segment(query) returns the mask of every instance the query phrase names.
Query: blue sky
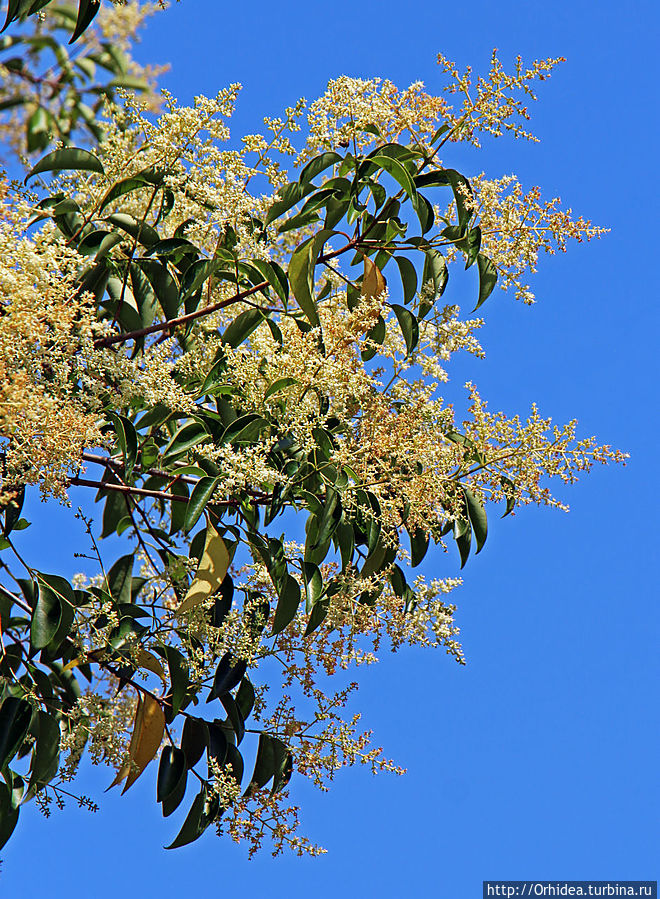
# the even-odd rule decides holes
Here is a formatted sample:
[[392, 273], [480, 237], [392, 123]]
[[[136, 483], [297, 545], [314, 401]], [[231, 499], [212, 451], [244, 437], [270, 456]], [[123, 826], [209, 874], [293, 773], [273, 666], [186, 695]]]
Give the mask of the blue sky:
[[[655, 879], [658, 874], [658, 596], [654, 568], [657, 491], [657, 279], [654, 260], [654, 224], [657, 211], [657, 4], [650, 2], [500, 0], [496, 3], [391, 5], [373, 2], [227, 4], [211, 0], [184, 0], [153, 20], [138, 52], [141, 59], [172, 63], [163, 84], [183, 101], [239, 80], [244, 86], [233, 133], [256, 130], [263, 114], [275, 115], [302, 94], [311, 100], [338, 74], [388, 77], [400, 85], [422, 78], [431, 92], [439, 86], [436, 52], [483, 71], [495, 46], [503, 59], [566, 56], [568, 60], [541, 89], [531, 126], [542, 142], [489, 141], [479, 154], [462, 152], [443, 161], [466, 172], [513, 173], [612, 231], [605, 239], [544, 260], [534, 284], [539, 303], [529, 310], [498, 290], [488, 302], [482, 340], [489, 356], [485, 362], [458, 361], [451, 370], [456, 392], [468, 377], [474, 378], [494, 408], [525, 412], [533, 400], [558, 422], [577, 416], [582, 430], [631, 453], [629, 465], [598, 470], [562, 496], [571, 504], [571, 514], [529, 509], [493, 525], [485, 549], [464, 569], [464, 587], [455, 595], [468, 665], [462, 669], [438, 651], [403, 651], [364, 673], [358, 705], [388, 755], [409, 770], [403, 779], [356, 770], [342, 773], [325, 796], [298, 781], [292, 785], [306, 833], [329, 850], [322, 859], [271, 858], [267, 852], [249, 863], [243, 849], [209, 835], [179, 852], [163, 852], [176, 825], [161, 819], [154, 801], [155, 770], [124, 796], [101, 793], [109, 778], [99, 769], [86, 776], [85, 787], [104, 807], [95, 817], [71, 807], [47, 821], [26, 807], [16, 834], [2, 854], [1, 895], [63, 897], [79, 891], [90, 897], [198, 894], [200, 890], [293, 897], [425, 895], [459, 899], [480, 895], [482, 879]], [[65, 513], [34, 505], [41, 522], [29, 531], [47, 556], [41, 567], [71, 573], [74, 543]], [[451, 553], [428, 555], [426, 573], [456, 575], [458, 559]], [[28, 876], [37, 862], [47, 878]]]

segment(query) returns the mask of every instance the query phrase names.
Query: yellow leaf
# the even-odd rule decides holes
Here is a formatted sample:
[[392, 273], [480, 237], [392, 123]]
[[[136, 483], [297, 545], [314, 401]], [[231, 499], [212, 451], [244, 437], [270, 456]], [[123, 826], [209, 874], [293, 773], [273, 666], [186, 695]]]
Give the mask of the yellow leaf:
[[386, 281], [380, 270], [369, 257], [364, 256], [364, 272], [361, 290], [361, 294], [368, 299], [376, 298], [382, 294], [386, 288]]
[[83, 660], [81, 657], [76, 657], [70, 661], [63, 667], [62, 672], [63, 673], [70, 671], [77, 667]]
[[152, 653], [145, 649], [139, 648], [137, 651], [137, 660], [139, 667], [149, 670], [159, 676], [164, 683], [166, 683], [166, 677], [165, 672], [161, 663]]
[[165, 718], [162, 708], [156, 699], [148, 695], [144, 695], [139, 703], [131, 744], [129, 749], [130, 769], [122, 794], [126, 792], [138, 778], [155, 756], [161, 744], [165, 726]]
[[229, 553], [222, 538], [213, 525], [208, 524], [204, 551], [194, 581], [177, 611], [177, 615], [190, 610], [202, 602], [219, 589], [227, 573], [229, 565]]
[[[142, 724], [143, 712], [143, 705], [141, 693], [138, 698], [135, 715], [133, 730], [129, 747], [129, 759], [133, 759], [135, 752]], [[107, 789], [110, 789], [121, 782], [129, 773], [131, 769], [130, 761], [122, 765], [113, 781]]]

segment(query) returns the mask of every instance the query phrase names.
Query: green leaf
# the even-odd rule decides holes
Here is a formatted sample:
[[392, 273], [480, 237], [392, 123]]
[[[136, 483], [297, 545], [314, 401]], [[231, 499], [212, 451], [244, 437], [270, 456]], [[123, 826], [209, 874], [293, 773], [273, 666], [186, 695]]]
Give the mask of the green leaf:
[[239, 314], [230, 324], [226, 329], [222, 336], [222, 342], [234, 348], [238, 347], [258, 326], [265, 318], [264, 313], [260, 310], [255, 308], [251, 308]]
[[306, 594], [306, 609], [308, 613], [319, 600], [323, 591], [323, 580], [320, 570], [317, 565], [309, 562], [303, 562], [303, 576]]
[[181, 281], [181, 297], [180, 301], [182, 304], [196, 293], [218, 268], [218, 263], [216, 260], [200, 259], [192, 263], [186, 271]]
[[162, 464], [166, 465], [195, 446], [210, 439], [209, 434], [203, 426], [197, 422], [192, 422], [184, 425], [175, 432], [167, 446], [163, 452], [165, 458]]
[[268, 400], [273, 395], [289, 387], [299, 383], [297, 379], [292, 377], [283, 377], [273, 382], [264, 393], [264, 401]]
[[74, 43], [77, 38], [84, 32], [98, 12], [101, 4], [99, 0], [80, 0], [77, 19], [75, 28], [69, 43]]
[[380, 152], [375, 155], [368, 158], [368, 162], [376, 165], [384, 170], [394, 178], [404, 190], [411, 199], [416, 198], [417, 192], [414, 182], [410, 174], [404, 166], [397, 160]]
[[189, 676], [187, 663], [182, 653], [174, 647], [170, 646], [163, 646], [161, 654], [167, 661], [170, 678], [171, 686], [169, 697], [171, 704], [171, 710], [172, 717], [176, 716], [180, 710], [184, 702], [189, 684]]
[[162, 804], [167, 800], [179, 789], [181, 780], [185, 781], [187, 776], [186, 759], [185, 752], [181, 749], [167, 744], [162, 748], [157, 781], [157, 801]]
[[297, 182], [291, 182], [278, 190], [278, 198], [270, 207], [263, 223], [267, 226], [298, 203], [302, 199], [314, 189], [313, 184], [301, 184]]
[[198, 521], [215, 490], [220, 480], [220, 477], [201, 477], [194, 487], [186, 509], [184, 529], [184, 533], [189, 533]]
[[248, 795], [255, 790], [264, 787], [272, 777], [273, 779], [273, 793], [280, 789], [287, 783], [291, 773], [290, 752], [284, 743], [276, 737], [263, 733], [260, 734], [254, 772], [246, 791]]
[[332, 151], [327, 151], [309, 161], [302, 170], [299, 179], [300, 184], [306, 184], [319, 174], [328, 168], [342, 161], [342, 157], [337, 153]]
[[37, 603], [32, 617], [31, 628], [31, 645], [38, 650], [47, 647], [57, 634], [62, 618], [62, 609], [63, 603], [59, 595], [46, 584], [40, 583]]
[[273, 288], [285, 305], [288, 301], [289, 293], [289, 286], [286, 274], [277, 263], [258, 259], [253, 259], [250, 263]]
[[491, 259], [480, 252], [477, 257], [477, 262], [479, 274], [479, 292], [478, 301], [473, 311], [479, 308], [492, 293], [496, 284], [498, 276], [496, 268]]
[[481, 230], [478, 226], [469, 230], [464, 242], [460, 244], [466, 255], [466, 263], [465, 268], [467, 269], [472, 266], [478, 257], [481, 244]]
[[323, 598], [316, 603], [312, 608], [304, 634], [305, 637], [309, 636], [320, 626], [327, 616], [329, 609], [329, 598]]
[[236, 696], [236, 703], [244, 720], [248, 718], [253, 708], [255, 700], [255, 695], [254, 688], [249, 678], [244, 677], [241, 682], [239, 689]]
[[29, 784], [27, 794], [39, 789], [49, 782], [57, 773], [59, 768], [60, 746], [60, 729], [58, 719], [44, 711], [38, 711], [38, 733], [36, 747], [33, 757]]
[[130, 478], [135, 464], [137, 460], [138, 446], [138, 440], [136, 431], [132, 422], [127, 418], [109, 410], [106, 414], [114, 426], [117, 444], [122, 453], [126, 479]]
[[233, 445], [242, 445], [256, 442], [264, 431], [268, 429], [269, 423], [266, 419], [253, 412], [238, 418], [227, 427], [223, 433], [220, 442], [225, 443], [229, 442]]
[[502, 518], [508, 516], [515, 509], [515, 493], [516, 495], [515, 485], [513, 481], [506, 477], [502, 476], [501, 480], [506, 499], [506, 508]]
[[227, 651], [221, 659], [216, 669], [213, 685], [206, 702], [211, 702], [214, 698], [219, 698], [239, 684], [244, 676], [247, 668], [247, 664], [245, 660], [238, 660], [235, 665], [231, 665], [232, 655], [231, 651]]
[[463, 491], [465, 498], [469, 517], [472, 527], [477, 546], [476, 554], [480, 552], [487, 538], [487, 518], [485, 510], [482, 504], [468, 487], [463, 486]]
[[220, 588], [215, 597], [213, 611], [213, 620], [212, 622], [215, 627], [221, 627], [231, 608], [234, 590], [233, 578], [227, 573], [220, 586]]
[[153, 182], [148, 180], [142, 173], [116, 182], [107, 192], [100, 203], [99, 212], [102, 212], [110, 203], [124, 195], [146, 187], [153, 187]]
[[448, 280], [448, 271], [446, 261], [443, 255], [433, 248], [429, 248], [425, 254], [425, 260], [422, 278], [422, 284], [424, 285], [431, 280], [433, 287], [433, 299], [436, 299], [443, 294]]
[[240, 744], [245, 734], [245, 723], [239, 706], [234, 698], [230, 693], [226, 693], [221, 698], [221, 702], [227, 713], [229, 721], [236, 737], [237, 744]]
[[204, 785], [195, 798], [188, 814], [177, 837], [166, 849], [174, 849], [188, 844], [198, 839], [217, 815], [219, 807], [219, 801], [217, 796], [209, 795], [207, 789]]
[[278, 591], [279, 597], [275, 613], [271, 633], [272, 637], [284, 630], [289, 623], [295, 618], [300, 602], [301, 596], [299, 583], [291, 575], [287, 574], [285, 578], [281, 589]]
[[16, 826], [19, 815], [19, 807], [14, 807], [9, 789], [4, 783], [0, 783], [0, 849], [2, 849], [11, 836]]
[[32, 717], [32, 705], [27, 701], [10, 695], [5, 698], [0, 708], [0, 770], [4, 769], [7, 764], [20, 748], [27, 734]]
[[107, 581], [108, 591], [116, 603], [131, 603], [132, 595], [132, 573], [134, 561], [134, 554], [128, 554], [119, 558], [113, 565], [108, 574]]
[[292, 255], [289, 264], [288, 276], [292, 291], [300, 307], [312, 326], [319, 326], [319, 320], [313, 295], [314, 285], [314, 273], [318, 258], [324, 245], [335, 232], [328, 229], [323, 229], [315, 235], [298, 246]]
[[92, 171], [101, 174], [105, 174], [105, 170], [98, 158], [89, 151], [79, 148], [69, 147], [53, 151], [45, 156], [34, 166], [26, 177], [25, 181], [37, 174], [49, 171], [73, 170], [80, 171]]
[[25, 486], [22, 485], [15, 490], [14, 494], [4, 507], [4, 524], [2, 530], [3, 535], [6, 537], [15, 529], [21, 529], [18, 526], [23, 505], [25, 497]]
[[417, 345], [419, 338], [419, 327], [416, 318], [409, 310], [402, 306], [397, 304], [390, 305], [396, 316], [406, 344], [407, 355], [409, 356], [414, 350]]
[[111, 223], [119, 228], [141, 244], [148, 248], [156, 244], [159, 240], [158, 232], [150, 225], [144, 221], [138, 220], [131, 215], [117, 212], [109, 215], [101, 220]]
[[185, 718], [182, 734], [181, 743], [181, 747], [185, 755], [187, 769], [192, 768], [198, 763], [207, 747], [208, 741], [208, 734], [206, 722], [200, 719], [189, 716]]
[[471, 546], [472, 530], [469, 520], [462, 520], [460, 519], [454, 522], [454, 538], [459, 551], [461, 562], [461, 568], [464, 567], [469, 556]]
[[339, 523], [334, 537], [339, 545], [342, 563], [342, 571], [345, 571], [348, 565], [352, 560], [355, 546], [354, 533], [353, 528], [349, 523], [342, 519]]
[[240, 786], [243, 777], [244, 769], [244, 764], [242, 756], [238, 749], [232, 743], [228, 743], [226, 765], [231, 769], [231, 773], [237, 784]]
[[409, 532], [411, 548], [411, 564], [414, 568], [421, 563], [427, 552], [429, 545], [429, 534], [422, 528], [417, 527], [413, 532]]
[[209, 737], [207, 752], [209, 763], [212, 761], [221, 768], [223, 767], [226, 759], [228, 743], [228, 731], [217, 721], [207, 722]]
[[106, 498], [102, 520], [102, 530], [101, 537], [105, 538], [116, 532], [120, 522], [128, 515], [128, 509], [126, 497], [121, 492], [113, 491], [109, 491]]
[[411, 260], [406, 257], [395, 256], [394, 259], [398, 266], [402, 282], [404, 297], [404, 303], [407, 304], [413, 299], [417, 291], [417, 275], [415, 267]]

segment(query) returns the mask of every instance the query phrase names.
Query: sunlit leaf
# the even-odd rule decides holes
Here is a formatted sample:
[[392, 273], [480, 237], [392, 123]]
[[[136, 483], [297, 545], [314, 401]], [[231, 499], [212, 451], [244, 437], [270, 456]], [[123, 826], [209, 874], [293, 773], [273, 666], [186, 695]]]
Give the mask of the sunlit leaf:
[[177, 610], [178, 616], [190, 610], [205, 600], [219, 588], [228, 570], [230, 558], [224, 541], [213, 525], [209, 523], [207, 527], [206, 541], [203, 554], [193, 582], [183, 601]]

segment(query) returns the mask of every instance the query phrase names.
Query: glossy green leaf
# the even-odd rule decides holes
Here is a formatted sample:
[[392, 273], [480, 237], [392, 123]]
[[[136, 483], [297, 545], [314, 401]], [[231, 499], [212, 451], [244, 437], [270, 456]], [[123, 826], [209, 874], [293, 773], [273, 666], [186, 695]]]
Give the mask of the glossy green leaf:
[[126, 417], [109, 410], [106, 414], [114, 426], [117, 444], [122, 453], [125, 472], [125, 477], [130, 478], [137, 459], [138, 447], [138, 440], [136, 431], [132, 422]]
[[297, 182], [292, 182], [279, 189], [276, 199], [270, 207], [263, 223], [267, 226], [294, 206], [315, 188], [310, 184], [301, 184]]
[[117, 212], [106, 216], [102, 221], [108, 222], [119, 228], [143, 246], [148, 248], [156, 244], [159, 240], [158, 232], [150, 225], [144, 221], [138, 220], [131, 215]]
[[401, 162], [378, 151], [376, 155], [369, 157], [369, 162], [378, 166], [384, 170], [396, 180], [410, 198], [416, 198], [417, 192], [413, 179], [410, 174]]
[[74, 43], [77, 38], [86, 30], [100, 9], [100, 0], [79, 0], [79, 6], [77, 19], [74, 31], [69, 43]]
[[119, 558], [113, 565], [108, 573], [107, 582], [108, 591], [113, 598], [118, 603], [130, 603], [132, 599], [132, 584], [133, 580], [132, 575], [134, 560], [134, 554], [128, 554]]
[[273, 636], [283, 631], [290, 622], [295, 618], [300, 602], [301, 596], [300, 587], [297, 581], [291, 575], [287, 574], [281, 588], [278, 592], [279, 596], [272, 627], [271, 634]]
[[465, 239], [460, 245], [464, 251], [466, 256], [466, 261], [465, 268], [467, 269], [473, 265], [477, 260], [481, 244], [481, 228], [478, 226], [469, 230]]
[[174, 849], [188, 844], [198, 839], [217, 815], [219, 807], [219, 801], [217, 796], [210, 795], [204, 785], [195, 798], [181, 829], [175, 840], [165, 849]]
[[513, 481], [506, 477], [502, 476], [501, 479], [503, 489], [506, 499], [506, 508], [502, 518], [508, 516], [514, 510], [516, 501], [516, 489]]
[[443, 294], [448, 280], [448, 271], [446, 261], [443, 255], [434, 249], [428, 249], [425, 254], [425, 260], [422, 278], [422, 284], [426, 285], [430, 280], [433, 287], [433, 299], [436, 299]]
[[290, 758], [290, 752], [284, 743], [277, 738], [268, 734], [262, 733], [260, 735], [254, 771], [247, 792], [249, 793], [264, 786], [273, 778], [273, 788], [272, 792], [276, 792], [287, 783], [291, 773]]
[[463, 486], [463, 492], [465, 497], [468, 513], [477, 546], [476, 554], [480, 552], [487, 538], [487, 516], [483, 505], [480, 501], [468, 487]]
[[326, 170], [330, 167], [342, 161], [342, 157], [337, 153], [332, 151], [328, 151], [323, 153], [309, 161], [302, 170], [299, 179], [300, 184], [306, 184], [314, 179], [317, 175]]
[[226, 764], [236, 782], [240, 787], [244, 772], [244, 763], [243, 758], [239, 750], [232, 743], [228, 743], [227, 752]]
[[198, 763], [206, 749], [208, 742], [208, 734], [206, 722], [201, 719], [188, 716], [185, 720], [182, 733], [181, 747], [185, 755], [187, 768], [192, 768]]
[[497, 270], [490, 258], [480, 252], [477, 257], [477, 262], [479, 274], [479, 292], [478, 301], [475, 307], [475, 310], [481, 306], [494, 290], [498, 277]]
[[46, 584], [40, 583], [37, 603], [32, 617], [31, 630], [31, 645], [38, 650], [47, 647], [55, 637], [62, 619], [63, 602], [59, 595]]
[[277, 263], [264, 260], [254, 259], [250, 263], [270, 285], [285, 304], [287, 303], [289, 294], [289, 286], [286, 274]]
[[221, 702], [227, 713], [228, 719], [234, 732], [236, 739], [236, 743], [240, 744], [245, 734], [245, 724], [240, 707], [234, 697], [229, 693], [225, 693], [221, 698]]
[[303, 574], [306, 596], [306, 611], [310, 612], [312, 608], [319, 600], [322, 594], [323, 588], [323, 580], [320, 569], [315, 564], [308, 562], [303, 562]]
[[115, 183], [105, 194], [99, 206], [99, 212], [101, 212], [112, 202], [128, 193], [145, 188], [149, 188], [153, 189], [155, 183], [155, 179], [146, 177], [146, 173], [139, 173], [139, 174], [123, 179]]
[[327, 616], [329, 609], [329, 599], [325, 598], [321, 598], [312, 608], [304, 634], [305, 637], [311, 635], [323, 622]]
[[406, 344], [407, 355], [410, 355], [416, 347], [419, 340], [419, 327], [416, 318], [409, 310], [402, 306], [397, 304], [392, 304], [391, 308], [393, 309], [397, 319]]
[[421, 563], [427, 552], [429, 545], [429, 534], [423, 529], [418, 527], [413, 532], [409, 532], [411, 548], [411, 564], [414, 568]]
[[221, 769], [224, 765], [227, 754], [228, 741], [227, 732], [219, 721], [207, 722], [209, 737], [207, 751], [209, 762], [214, 761]]
[[417, 273], [414, 265], [408, 257], [395, 256], [394, 258], [399, 269], [402, 282], [404, 298], [404, 303], [409, 304], [417, 292]]
[[32, 717], [32, 705], [27, 701], [10, 695], [5, 698], [0, 708], [0, 770], [4, 769], [7, 764], [13, 757], [19, 749], [27, 734]]
[[216, 669], [213, 685], [207, 698], [207, 702], [220, 697], [231, 690], [239, 684], [245, 674], [247, 667], [247, 663], [243, 660], [239, 660], [232, 664], [232, 653], [228, 650], [221, 659]]
[[38, 711], [38, 732], [36, 746], [33, 757], [29, 783], [27, 793], [41, 788], [51, 780], [57, 773], [59, 768], [60, 746], [60, 729], [58, 720], [52, 715], [43, 711]]
[[79, 171], [89, 171], [104, 174], [104, 169], [98, 158], [89, 151], [79, 148], [68, 147], [53, 151], [45, 156], [34, 166], [26, 177], [26, 181], [37, 174], [50, 171], [74, 170]]
[[464, 567], [468, 559], [471, 547], [472, 533], [472, 528], [469, 521], [460, 519], [454, 522], [454, 538], [459, 551], [461, 562], [461, 568]]
[[222, 338], [223, 343], [235, 348], [242, 344], [259, 325], [264, 319], [264, 313], [260, 310], [255, 308], [251, 308], [239, 314], [230, 324], [223, 333]]
[[170, 798], [180, 786], [181, 779], [185, 781], [187, 774], [185, 751], [174, 746], [167, 745], [162, 748], [157, 781], [157, 802], [163, 803]]
[[298, 246], [292, 255], [289, 264], [288, 276], [292, 291], [300, 307], [312, 326], [318, 326], [319, 320], [315, 300], [313, 296], [315, 268], [321, 251], [334, 232], [327, 229], [323, 229], [315, 235]]
[[0, 849], [2, 849], [11, 836], [16, 826], [19, 815], [19, 807], [15, 807], [12, 802], [10, 791], [4, 783], [0, 783]]
[[175, 279], [165, 264], [150, 259], [141, 259], [138, 264], [148, 279], [154, 291], [166, 318], [170, 319], [177, 316], [179, 309], [179, 301], [180, 289]]
[[264, 393], [264, 401], [268, 400], [272, 396], [290, 387], [299, 383], [297, 379], [292, 377], [283, 377], [273, 382]]
[[236, 701], [244, 720], [248, 718], [253, 708], [255, 700], [255, 695], [254, 688], [249, 678], [244, 677], [241, 682], [239, 689], [236, 696]]
[[184, 533], [189, 533], [195, 525], [204, 511], [216, 488], [220, 480], [218, 477], [201, 477], [194, 487], [186, 509], [184, 529]]

